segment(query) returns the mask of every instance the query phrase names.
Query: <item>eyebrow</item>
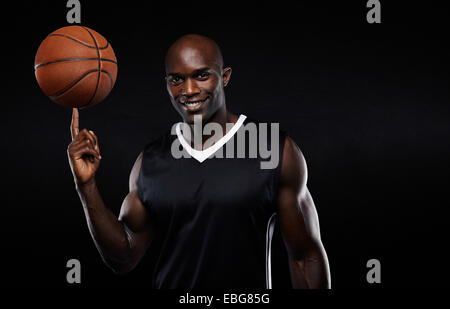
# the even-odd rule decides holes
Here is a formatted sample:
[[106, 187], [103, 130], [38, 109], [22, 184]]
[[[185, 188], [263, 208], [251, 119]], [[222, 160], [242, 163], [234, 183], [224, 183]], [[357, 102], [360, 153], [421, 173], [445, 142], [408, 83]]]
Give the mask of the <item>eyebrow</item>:
[[[193, 72], [193, 75], [205, 72], [210, 70], [210, 68], [209, 67], [206, 67], [198, 69]], [[184, 75], [176, 72], [171, 72], [166, 75], [168, 76], [182, 76]]]
[[181, 74], [173, 72], [169, 73], [168, 72], [167, 76], [181, 76]]
[[208, 67], [203, 67], [205, 68], [201, 68], [194, 71], [194, 74], [202, 73], [210, 70], [210, 68]]

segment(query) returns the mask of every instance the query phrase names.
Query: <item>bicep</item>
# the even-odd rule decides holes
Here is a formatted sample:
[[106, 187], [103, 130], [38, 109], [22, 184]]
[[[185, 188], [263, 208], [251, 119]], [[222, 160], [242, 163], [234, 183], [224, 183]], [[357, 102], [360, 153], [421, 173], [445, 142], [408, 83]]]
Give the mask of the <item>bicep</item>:
[[320, 243], [320, 232], [317, 214], [312, 198], [308, 190], [304, 196], [299, 198], [296, 193], [286, 188], [280, 189], [279, 198], [279, 203], [278, 212], [283, 236], [289, 255], [295, 258], [300, 258], [310, 251], [317, 247]]
[[150, 227], [148, 224], [147, 211], [138, 196], [137, 191], [131, 191], [126, 197], [122, 205], [119, 217], [119, 221], [123, 223], [124, 228], [132, 255], [139, 257], [143, 255], [150, 241], [151, 234]]
[[123, 202], [121, 208], [119, 216], [119, 220], [125, 224], [126, 224], [129, 229], [136, 233], [144, 231], [147, 225], [148, 220], [147, 215], [147, 211], [145, 207], [140, 199], [136, 190], [135, 190], [128, 193]]
[[298, 147], [289, 139], [287, 139], [283, 155], [280, 186], [278, 197], [278, 212], [283, 236], [288, 252], [291, 257], [298, 259], [320, 246], [320, 232], [317, 214], [313, 200], [309, 191], [306, 185], [307, 177], [306, 163]]
[[138, 194], [137, 183], [138, 178], [141, 165], [142, 153], [138, 157], [130, 174], [130, 191], [125, 198], [122, 204], [119, 216], [119, 220], [124, 224], [125, 231], [127, 234], [128, 239], [130, 243], [130, 247], [140, 252], [147, 246], [150, 238], [150, 228], [148, 224], [148, 213]]
[[132, 168], [129, 179], [129, 192], [125, 198], [122, 204], [119, 217], [119, 220], [125, 223], [129, 229], [130, 229], [134, 232], [138, 232], [142, 230], [145, 226], [147, 221], [147, 212], [142, 202], [139, 197], [138, 192], [138, 180], [142, 162], [143, 153], [141, 152], [135, 162]]

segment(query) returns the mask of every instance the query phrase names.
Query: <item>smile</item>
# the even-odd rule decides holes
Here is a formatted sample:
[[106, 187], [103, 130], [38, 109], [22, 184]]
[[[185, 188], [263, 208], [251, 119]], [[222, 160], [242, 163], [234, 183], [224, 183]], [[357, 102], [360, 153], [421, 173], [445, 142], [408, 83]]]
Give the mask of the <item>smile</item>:
[[201, 107], [201, 105], [209, 99], [209, 96], [202, 100], [190, 101], [182, 102], [183, 106], [184, 104], [188, 110], [195, 110]]

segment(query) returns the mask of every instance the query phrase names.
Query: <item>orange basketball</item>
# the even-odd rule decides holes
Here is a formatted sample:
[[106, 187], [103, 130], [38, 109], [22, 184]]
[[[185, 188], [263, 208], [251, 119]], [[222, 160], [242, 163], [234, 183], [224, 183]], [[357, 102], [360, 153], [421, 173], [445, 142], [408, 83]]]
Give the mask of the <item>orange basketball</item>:
[[37, 81], [44, 94], [57, 103], [66, 107], [85, 107], [97, 104], [107, 97], [115, 83], [118, 69], [116, 57], [111, 46], [103, 36], [89, 28], [77, 25], [60, 28], [48, 35], [41, 43], [35, 57], [35, 73]]

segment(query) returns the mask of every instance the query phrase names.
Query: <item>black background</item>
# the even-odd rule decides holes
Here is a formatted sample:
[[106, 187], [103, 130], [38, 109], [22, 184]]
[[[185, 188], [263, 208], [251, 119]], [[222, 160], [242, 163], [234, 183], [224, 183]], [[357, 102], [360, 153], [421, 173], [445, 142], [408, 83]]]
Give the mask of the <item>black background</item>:
[[[129, 172], [143, 145], [179, 120], [169, 101], [165, 88], [163, 59], [166, 49], [178, 36], [193, 32], [210, 36], [221, 46], [226, 64], [233, 68], [231, 82], [226, 91], [228, 110], [267, 122], [279, 122], [302, 149], [309, 167], [309, 186], [319, 214], [323, 242], [329, 257], [333, 288], [356, 287], [438, 287], [444, 285], [448, 277], [447, 263], [446, 210], [449, 206], [449, 92], [447, 11], [436, 3], [416, 4], [405, 1], [382, 1], [382, 24], [366, 23], [366, 1], [334, 1], [330, 4], [243, 2], [239, 4], [190, 2], [161, 4], [132, 1], [82, 1], [82, 23], [104, 35], [113, 46], [119, 64], [118, 79], [112, 92], [102, 104], [80, 111], [80, 126], [94, 130], [99, 138], [103, 158], [96, 178], [105, 203], [117, 214], [128, 189]], [[82, 263], [82, 286], [150, 286], [152, 261], [149, 254], [130, 275], [117, 277], [104, 265], [89, 234], [80, 202], [74, 186], [65, 151], [69, 143], [71, 110], [56, 105], [41, 92], [34, 76], [34, 56], [40, 43], [50, 32], [67, 25], [65, 1], [35, 1], [4, 9], [3, 54], [2, 109], [1, 133], [2, 191], [2, 280], [12, 286], [66, 286], [66, 261], [75, 257]], [[274, 287], [288, 287], [287, 274], [283, 264], [283, 249], [279, 243], [275, 249]], [[371, 285], [366, 282], [366, 262], [372, 258], [380, 259], [382, 268], [382, 285]]]

